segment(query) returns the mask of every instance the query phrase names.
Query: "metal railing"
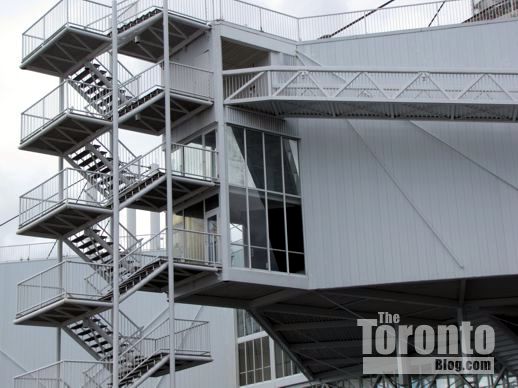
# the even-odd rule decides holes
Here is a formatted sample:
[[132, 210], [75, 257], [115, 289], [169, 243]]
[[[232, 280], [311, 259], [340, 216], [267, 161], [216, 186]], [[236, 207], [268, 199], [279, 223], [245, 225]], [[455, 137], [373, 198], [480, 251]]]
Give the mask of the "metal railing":
[[[170, 330], [169, 319], [166, 319], [148, 334], [134, 344], [123, 352], [120, 357], [120, 376], [121, 380], [137, 367], [148, 360], [151, 357], [158, 355], [165, 357], [169, 355], [170, 339]], [[194, 356], [211, 358], [209, 322], [176, 319], [175, 322], [175, 357], [179, 358], [182, 356]]]
[[485, 73], [474, 71], [436, 71], [410, 70], [366, 70], [335, 67], [272, 67], [226, 71], [224, 77], [224, 91], [227, 102], [260, 98], [269, 98], [332, 99], [398, 101], [419, 100], [435, 102], [467, 102], [471, 101], [492, 103], [499, 102], [512, 104], [518, 100], [518, 72], [514, 73], [503, 72]]
[[[213, 73], [207, 70], [173, 62], [170, 64], [171, 76], [175, 81], [172, 83], [171, 90], [173, 93], [206, 99], [211, 99], [213, 96]], [[121, 83], [121, 87], [129, 92], [133, 98], [120, 107], [123, 109], [125, 105], [129, 105], [147, 95], [159, 89], [163, 89], [164, 85], [163, 76], [163, 61], [153, 66], [136, 75], [127, 81]]]
[[[173, 13], [187, 17], [198, 21], [205, 22], [215, 19], [214, 18], [215, 13], [214, 8], [219, 1], [209, 0], [169, 0], [168, 3], [169, 11]], [[120, 10], [119, 13], [118, 24], [119, 28], [144, 15], [158, 9], [162, 10], [163, 2], [159, 0], [125, 0], [119, 3]]]
[[[450, 25], [472, 21], [490, 20], [506, 16], [515, 16], [518, 6], [517, 0], [501, 0], [496, 5], [474, 14], [472, 0], [456, 0], [436, 1], [425, 3], [313, 16], [309, 17], [297, 17], [238, 0], [169, 0], [169, 11], [204, 23], [214, 20], [222, 20], [296, 41], [306, 41], [329, 37], [338, 37]], [[88, 0], [61, 0], [23, 34], [23, 42], [22, 57], [25, 58], [65, 25], [71, 25], [93, 32], [107, 34], [111, 23], [111, 7]], [[126, 0], [119, 3], [119, 28], [129, 24], [137, 18], [162, 8], [162, 3], [158, 0]]]
[[[0, 261], [16, 261], [29, 260], [52, 259], [56, 259], [58, 255], [56, 242], [48, 242], [44, 243], [35, 243], [0, 246]], [[76, 254], [64, 244], [63, 249], [63, 257], [68, 258], [76, 256]]]
[[[66, 80], [22, 113], [21, 124], [21, 142], [22, 144], [44, 129], [62, 115], [67, 112], [81, 115], [93, 118], [104, 119], [110, 115], [111, 111], [111, 104], [106, 104], [101, 106], [92, 100], [89, 101], [89, 97], [94, 94], [105, 96], [111, 95], [112, 91], [107, 87], [85, 83], [68, 79]], [[90, 89], [89, 95], [80, 91], [84, 89]]]
[[[119, 310], [119, 328], [118, 330], [122, 345], [126, 347], [130, 346], [141, 338], [142, 338], [143, 327], [139, 326], [126, 314], [123, 311]], [[110, 310], [108, 310], [103, 312], [96, 315], [95, 317], [99, 319], [108, 328], [106, 329], [112, 332], [115, 332], [112, 322], [113, 318], [113, 312]]]
[[106, 194], [106, 187], [111, 185], [111, 176], [105, 174], [89, 172], [68, 168], [61, 171], [41, 184], [32, 189], [20, 197], [20, 207], [19, 224], [20, 228], [65, 203], [75, 205], [84, 205], [92, 207], [103, 208], [108, 205], [109, 194]]
[[[173, 175], [188, 178], [201, 180], [216, 181], [218, 178], [217, 155], [217, 151], [209, 149], [174, 143], [172, 146], [172, 169]], [[153, 149], [148, 153], [137, 158], [133, 161], [123, 166], [120, 171], [121, 176], [132, 176], [137, 183], [142, 182], [157, 174], [164, 174], [166, 170], [165, 149], [165, 144], [161, 144]]]
[[105, 294], [100, 293], [98, 290], [108, 291], [112, 288], [108, 280], [100, 274], [110, 268], [110, 265], [97, 264], [66, 260], [19, 283], [17, 287], [17, 317], [20, 317], [64, 298], [68, 298], [93, 301], [99, 301]]
[[91, 32], [103, 33], [111, 27], [111, 15], [112, 11], [110, 6], [90, 0], [61, 0], [48, 11], [23, 33], [22, 42], [22, 58], [24, 59], [31, 53], [42, 45], [65, 25], [73, 26]]
[[[175, 228], [173, 230], [173, 257], [176, 262], [180, 262], [197, 265], [216, 266], [221, 265], [221, 257], [219, 253], [220, 241], [220, 235], [218, 234]], [[148, 240], [139, 247], [138, 253], [142, 253], [148, 257], [154, 255], [162, 257], [166, 257], [166, 228], [156, 235], [149, 235]], [[138, 236], [141, 238], [147, 236]]]
[[27, 373], [14, 377], [14, 388], [91, 388], [98, 387], [96, 381], [107, 379], [111, 376], [111, 363], [74, 361], [61, 361]]

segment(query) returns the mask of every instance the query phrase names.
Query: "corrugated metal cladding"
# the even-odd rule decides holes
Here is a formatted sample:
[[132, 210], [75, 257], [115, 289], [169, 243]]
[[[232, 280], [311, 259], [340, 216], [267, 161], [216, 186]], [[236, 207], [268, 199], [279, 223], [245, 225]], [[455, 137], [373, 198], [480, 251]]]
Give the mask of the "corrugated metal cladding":
[[506, 124], [442, 123], [393, 121], [339, 120], [298, 120], [301, 137], [301, 163], [307, 263], [311, 287], [325, 288], [408, 281], [518, 273], [518, 241], [515, 236], [518, 225], [518, 132], [515, 125]]
[[[17, 283], [56, 264], [55, 260], [0, 263], [0, 305], [2, 309], [0, 316], [0, 387], [12, 387], [14, 376], [51, 364], [56, 361], [56, 329], [51, 328], [24, 326], [15, 326], [13, 322], [16, 312], [16, 287]], [[206, 320], [210, 321], [211, 346], [214, 361], [209, 364], [179, 372], [177, 378], [179, 388], [206, 387], [233, 387], [236, 383], [235, 319], [233, 310], [176, 304], [176, 318]], [[121, 309], [131, 317], [137, 324], [146, 326], [156, 318], [165, 318], [167, 305], [165, 295], [138, 292], [121, 305]], [[93, 360], [88, 354], [67, 335], [63, 334], [62, 358], [66, 360]], [[142, 386], [145, 388], [166, 387], [164, 378], [151, 379]]]
[[[301, 163], [307, 263], [311, 287], [326, 288], [392, 282], [518, 273], [518, 242], [514, 235], [518, 227], [518, 132], [515, 124], [505, 124], [350, 120], [297, 120], [301, 141]], [[298, 49], [323, 65], [399, 68], [411, 67], [424, 68], [511, 69], [518, 63], [518, 20], [507, 22], [461, 26], [345, 39], [301, 45]]]
[[500, 69], [515, 69], [518, 57], [518, 21], [516, 19], [497, 23], [464, 25], [396, 33], [383, 35], [358, 37], [299, 45], [298, 50], [317, 60], [320, 64], [343, 66], [366, 66], [382, 68], [391, 68], [418, 67], [422, 69], [445, 68]]

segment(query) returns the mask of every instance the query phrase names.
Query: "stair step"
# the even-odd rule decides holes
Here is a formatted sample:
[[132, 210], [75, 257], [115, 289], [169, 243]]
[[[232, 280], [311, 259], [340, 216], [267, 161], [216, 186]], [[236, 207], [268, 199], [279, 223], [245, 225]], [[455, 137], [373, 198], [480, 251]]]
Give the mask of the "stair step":
[[83, 158], [90, 153], [90, 151], [86, 149], [84, 149], [79, 153], [75, 155], [72, 159], [76, 161], [77, 161]]

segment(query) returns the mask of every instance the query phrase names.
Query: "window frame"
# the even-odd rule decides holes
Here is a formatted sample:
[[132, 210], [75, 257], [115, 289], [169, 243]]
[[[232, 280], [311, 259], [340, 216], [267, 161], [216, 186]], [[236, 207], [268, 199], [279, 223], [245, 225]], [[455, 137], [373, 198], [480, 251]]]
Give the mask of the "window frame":
[[[246, 211], [247, 245], [235, 245], [246, 249], [248, 258], [247, 262], [248, 266], [240, 267], [236, 266], [235, 268], [243, 268], [252, 270], [272, 272], [277, 274], [298, 275], [307, 275], [306, 267], [305, 246], [304, 221], [302, 227], [302, 232], [303, 252], [290, 250], [288, 236], [288, 226], [287, 205], [288, 197], [300, 201], [301, 213], [303, 213], [303, 208], [302, 192], [298, 195], [287, 193], [286, 188], [284, 156], [284, 140], [290, 140], [295, 141], [297, 145], [297, 151], [299, 170], [299, 183], [301, 186], [300, 165], [300, 139], [295, 137], [256, 129], [240, 125], [227, 124], [224, 130], [233, 135], [234, 131], [238, 129], [242, 131], [243, 137], [243, 150], [244, 152], [242, 165], [245, 170], [243, 175], [244, 181], [243, 185], [227, 182], [228, 186], [237, 188], [244, 189], [246, 200]], [[256, 191], [264, 194], [265, 201], [266, 217], [267, 247], [256, 246], [251, 244], [250, 207], [249, 194], [250, 190]], [[249, 187], [248, 180], [249, 173], [248, 168], [248, 154], [247, 133], [250, 131], [260, 133], [262, 141], [263, 168], [264, 182], [264, 189], [253, 187]], [[279, 140], [279, 148], [281, 159], [281, 164], [280, 169], [282, 176], [282, 192], [275, 191], [268, 188], [266, 157], [266, 143], [265, 136], [276, 136]], [[283, 202], [284, 222], [284, 240], [286, 246], [284, 250], [276, 249], [271, 247], [268, 208], [269, 193], [272, 197], [281, 198]], [[267, 269], [262, 269], [253, 268], [252, 249], [266, 249], [267, 253]], [[276, 270], [272, 270], [272, 261], [271, 250], [278, 252], [284, 252], [286, 267], [286, 272]], [[302, 255], [303, 259], [304, 273], [290, 272], [290, 254]], [[225, 136], [226, 141], [228, 142], [227, 136]]]

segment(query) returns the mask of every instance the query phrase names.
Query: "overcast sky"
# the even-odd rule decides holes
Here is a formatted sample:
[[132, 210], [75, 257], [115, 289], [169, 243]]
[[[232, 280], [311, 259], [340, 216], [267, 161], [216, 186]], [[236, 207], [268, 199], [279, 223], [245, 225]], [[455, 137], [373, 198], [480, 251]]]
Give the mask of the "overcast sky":
[[[57, 158], [28, 152], [22, 152], [17, 149], [20, 137], [20, 113], [58, 85], [57, 78], [19, 69], [21, 54], [22, 33], [51, 7], [56, 1], [36, 0], [10, 1], [3, 0], [5, 4], [2, 10], [0, 29], [3, 46], [3, 55], [0, 61], [0, 107], [3, 119], [1, 128], [0, 147], [1, 156], [0, 163], [0, 223], [18, 213], [18, 197], [57, 172]], [[384, 0], [267, 0], [249, 0], [253, 3], [298, 16], [303, 16], [373, 8], [381, 4]], [[0, 245], [25, 242], [35, 240], [16, 236], [15, 234], [17, 223], [13, 222], [0, 229]], [[423, 2], [422, 0], [396, 0], [394, 5]]]

